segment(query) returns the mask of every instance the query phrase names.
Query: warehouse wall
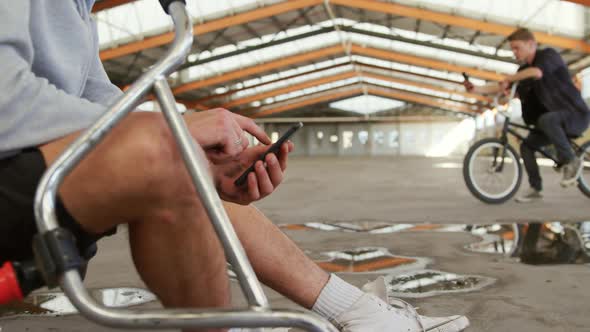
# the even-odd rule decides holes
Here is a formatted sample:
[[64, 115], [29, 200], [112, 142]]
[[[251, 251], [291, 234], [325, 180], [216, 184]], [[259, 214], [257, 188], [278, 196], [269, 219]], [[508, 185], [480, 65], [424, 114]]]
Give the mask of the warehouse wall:
[[[376, 156], [387, 155], [420, 156], [461, 155], [465, 153], [474, 136], [475, 130], [474, 120], [469, 119], [462, 121], [435, 121], [384, 123], [305, 123], [304, 127], [296, 133], [292, 140], [296, 145], [296, 149], [293, 155], [306, 156]], [[264, 130], [275, 140], [292, 125], [288, 123], [263, 123]], [[465, 125], [471, 121], [473, 125]]]

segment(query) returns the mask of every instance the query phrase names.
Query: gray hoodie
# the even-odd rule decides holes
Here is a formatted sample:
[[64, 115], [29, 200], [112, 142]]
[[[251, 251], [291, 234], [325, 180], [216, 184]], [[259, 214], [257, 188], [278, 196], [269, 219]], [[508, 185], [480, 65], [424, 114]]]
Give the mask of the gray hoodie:
[[96, 28], [89, 15], [94, 0], [0, 0], [0, 159], [13, 154], [22, 149], [39, 145], [87, 127], [103, 113], [110, 102], [121, 94], [120, 90], [109, 81], [100, 61]]

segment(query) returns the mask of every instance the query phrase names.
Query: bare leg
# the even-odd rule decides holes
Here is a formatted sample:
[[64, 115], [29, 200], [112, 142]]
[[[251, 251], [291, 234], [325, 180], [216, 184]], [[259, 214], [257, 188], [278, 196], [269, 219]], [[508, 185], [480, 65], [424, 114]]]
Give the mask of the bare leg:
[[244, 206], [229, 203], [225, 203], [226, 210], [243, 245], [258, 277], [265, 284], [304, 307], [310, 309], [313, 305], [330, 276], [303, 253], [300, 248], [274, 225], [271, 221], [252, 205]]
[[[101, 233], [121, 223], [129, 223], [132, 254], [139, 273], [148, 286], [167, 307], [214, 307], [227, 306], [230, 302], [224, 254], [211, 226], [195, 194], [187, 173], [176, 150], [170, 140], [170, 135], [160, 116], [156, 114], [139, 113], [130, 115], [133, 119], [125, 119], [80, 165], [66, 180], [60, 191], [60, 195], [69, 211], [88, 232]], [[76, 136], [73, 135], [45, 145], [41, 149], [48, 164], [52, 163], [56, 157]]]

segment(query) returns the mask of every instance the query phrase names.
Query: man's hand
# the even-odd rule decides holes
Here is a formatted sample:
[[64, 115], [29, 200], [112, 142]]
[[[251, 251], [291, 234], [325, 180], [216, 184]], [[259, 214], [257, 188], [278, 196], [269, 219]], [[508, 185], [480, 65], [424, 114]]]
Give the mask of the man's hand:
[[470, 81], [466, 80], [463, 81], [463, 86], [464, 86], [467, 92], [473, 92], [473, 91], [475, 87]]
[[236, 114], [224, 109], [219, 108], [206, 111], [188, 114], [185, 118], [188, 127], [191, 134], [194, 138], [205, 151], [208, 157], [212, 162], [221, 163], [234, 158], [247, 148], [249, 144], [248, 140], [245, 136], [245, 131], [251, 134], [264, 144], [270, 144], [271, 140], [261, 128], [256, 125], [254, 121], [246, 117]]
[[264, 145], [260, 145], [246, 149], [237, 156], [230, 160], [216, 161], [211, 161], [211, 168], [219, 194], [224, 200], [240, 204], [245, 205], [265, 197], [272, 193], [277, 186], [282, 182], [287, 165], [288, 154], [292, 151], [294, 147], [293, 143], [289, 141], [281, 146], [280, 151], [276, 157], [273, 153], [266, 156], [265, 162], [257, 161], [255, 168], [255, 172], [251, 172], [248, 176], [246, 184], [239, 187], [235, 186], [234, 181], [256, 160], [270, 147]]
[[511, 83], [508, 79], [504, 79], [498, 83], [500, 92], [501, 92], [506, 96], [508, 96], [510, 93], [510, 89]]

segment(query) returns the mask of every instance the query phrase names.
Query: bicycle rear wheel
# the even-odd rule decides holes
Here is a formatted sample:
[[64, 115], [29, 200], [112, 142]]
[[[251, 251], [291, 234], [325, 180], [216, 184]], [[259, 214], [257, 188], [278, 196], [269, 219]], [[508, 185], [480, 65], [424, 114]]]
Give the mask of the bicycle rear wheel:
[[472, 194], [477, 198], [485, 203], [496, 204], [502, 203], [514, 196], [520, 185], [522, 178], [522, 169], [519, 156], [512, 146], [508, 145], [505, 146], [499, 139], [493, 138], [488, 138], [476, 142], [469, 150], [464, 160], [463, 169], [463, 174], [466, 185]]
[[581, 145], [581, 152], [580, 157], [582, 160], [582, 168], [578, 182], [578, 187], [582, 193], [583, 193], [590, 198], [590, 140]]

